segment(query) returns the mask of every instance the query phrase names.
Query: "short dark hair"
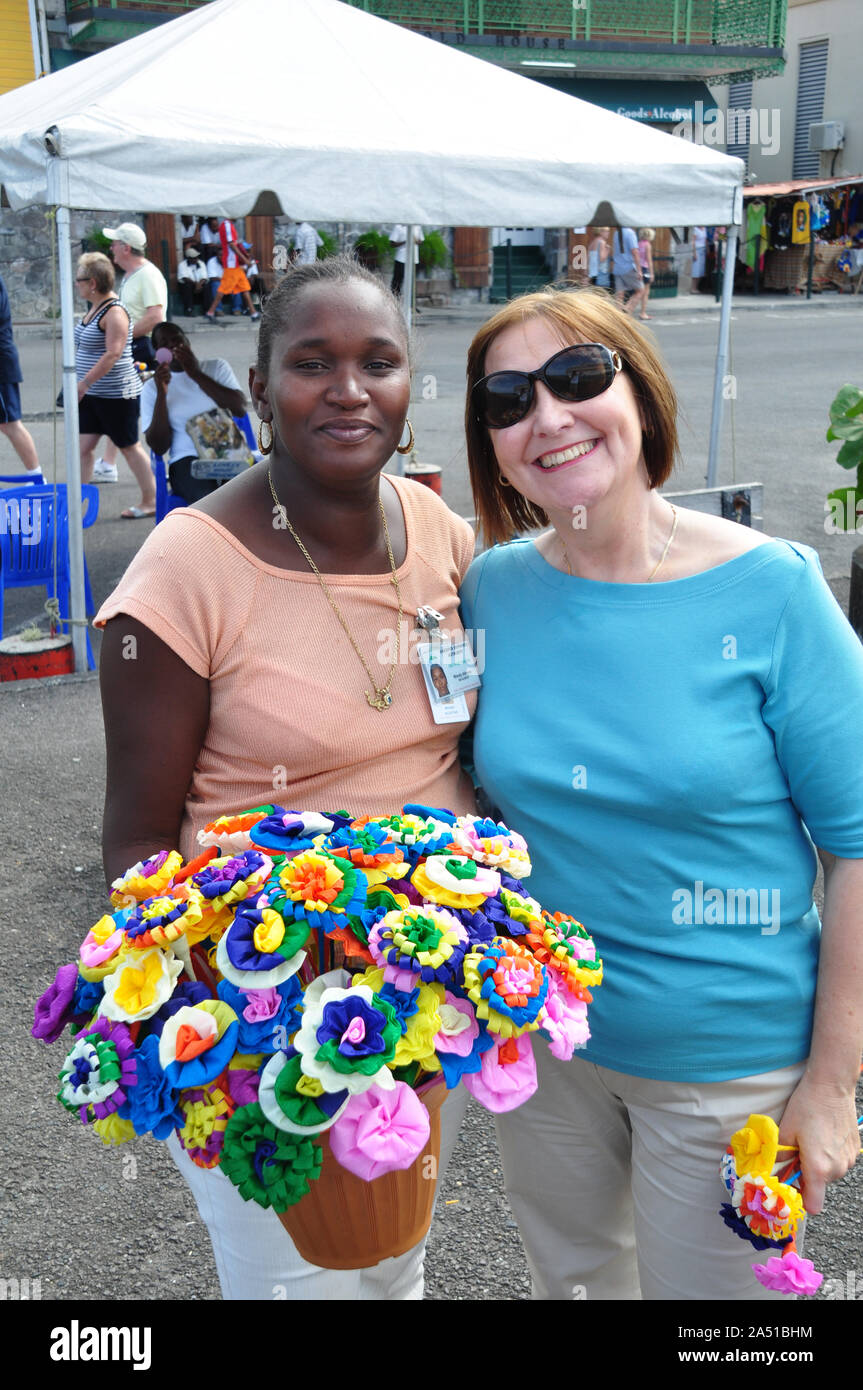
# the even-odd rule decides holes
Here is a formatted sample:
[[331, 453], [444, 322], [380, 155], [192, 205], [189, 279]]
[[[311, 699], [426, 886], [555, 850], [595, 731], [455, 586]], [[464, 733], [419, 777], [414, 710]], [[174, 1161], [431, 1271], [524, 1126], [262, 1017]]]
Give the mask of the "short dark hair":
[[338, 255], [291, 268], [268, 297], [263, 307], [259, 333], [256, 372], [265, 381], [268, 377], [274, 339], [289, 325], [297, 301], [306, 289], [320, 285], [346, 285], [356, 281], [374, 286], [403, 332], [409, 355], [411, 347], [410, 336], [402, 315], [399, 302], [386, 285], [350, 255]]
[[477, 418], [470, 399], [473, 387], [485, 374], [486, 351], [503, 330], [539, 317], [561, 336], [562, 345], [580, 342], [600, 342], [622, 356], [624, 372], [630, 384], [643, 419], [643, 453], [651, 489], [662, 485], [670, 475], [678, 454], [676, 394], [652, 339], [602, 289], [563, 290], [552, 289], [526, 294], [504, 306], [478, 330], [469, 349], [467, 365], [467, 397], [465, 421], [469, 469], [477, 518], [487, 546], [511, 539], [513, 535], [548, 525], [547, 513], [513, 488], [501, 484], [500, 471], [488, 429]]

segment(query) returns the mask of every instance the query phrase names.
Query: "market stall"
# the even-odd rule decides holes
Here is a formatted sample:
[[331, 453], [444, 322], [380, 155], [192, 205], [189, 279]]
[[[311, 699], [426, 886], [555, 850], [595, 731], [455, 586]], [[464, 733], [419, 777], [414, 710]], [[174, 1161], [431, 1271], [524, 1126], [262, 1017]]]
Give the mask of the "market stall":
[[736, 290], [751, 288], [757, 295], [761, 290], [811, 294], [826, 291], [859, 292], [863, 262], [863, 174], [833, 179], [797, 180], [744, 187], [744, 225], [739, 247]]

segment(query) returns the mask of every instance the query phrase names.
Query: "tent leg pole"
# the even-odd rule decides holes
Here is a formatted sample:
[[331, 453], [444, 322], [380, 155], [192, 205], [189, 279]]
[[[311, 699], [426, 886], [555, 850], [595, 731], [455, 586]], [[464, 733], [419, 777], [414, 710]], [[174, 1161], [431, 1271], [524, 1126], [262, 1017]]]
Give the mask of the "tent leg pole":
[[[72, 619], [71, 632], [76, 672], [87, 672], [87, 634], [84, 583], [84, 562], [78, 410], [73, 317], [73, 281], [69, 206], [56, 203], [57, 233], [62, 332], [66, 479], [68, 506], [68, 534], [70, 573], [70, 615]], [[54, 172], [53, 166], [62, 160], [50, 160], [49, 171]]]
[[727, 364], [731, 309], [738, 238], [738, 229], [736, 225], [728, 228], [721, 305], [720, 322], [714, 382], [713, 400], [709, 446], [708, 466], [706, 482], [707, 487], [714, 487], [717, 483], [718, 461], [722, 419], [725, 377]]

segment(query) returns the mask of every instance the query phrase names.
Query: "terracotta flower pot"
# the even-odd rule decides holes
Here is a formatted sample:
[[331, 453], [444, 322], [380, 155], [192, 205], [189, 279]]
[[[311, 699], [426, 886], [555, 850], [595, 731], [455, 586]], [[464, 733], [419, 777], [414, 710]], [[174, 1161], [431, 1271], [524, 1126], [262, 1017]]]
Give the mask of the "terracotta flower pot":
[[430, 1136], [424, 1148], [410, 1168], [391, 1172], [367, 1183], [342, 1167], [332, 1155], [326, 1131], [320, 1138], [324, 1155], [321, 1175], [301, 1201], [278, 1216], [303, 1259], [327, 1269], [352, 1269], [372, 1267], [384, 1259], [406, 1253], [422, 1240], [429, 1229], [435, 1193], [440, 1145], [440, 1109], [448, 1091], [441, 1079], [419, 1093], [430, 1115]]

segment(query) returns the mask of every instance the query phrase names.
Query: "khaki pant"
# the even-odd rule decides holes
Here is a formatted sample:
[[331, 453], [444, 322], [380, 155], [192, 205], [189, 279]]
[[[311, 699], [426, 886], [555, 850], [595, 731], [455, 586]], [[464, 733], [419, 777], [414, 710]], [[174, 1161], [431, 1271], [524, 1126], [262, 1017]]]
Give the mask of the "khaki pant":
[[[632, 1077], [577, 1059], [560, 1063], [537, 1038], [534, 1043], [539, 1081], [538, 1093], [522, 1107], [497, 1119], [507, 1195], [521, 1232], [531, 1270], [534, 1298], [562, 1300], [767, 1300], [788, 1297], [762, 1289], [750, 1267], [780, 1253], [776, 1248], [760, 1253], [724, 1225], [718, 1208], [730, 1198], [719, 1177], [719, 1161], [732, 1135], [752, 1113], [770, 1114], [779, 1122], [786, 1103], [804, 1069], [804, 1063], [768, 1073], [717, 1083], [666, 1082]], [[796, 1246], [802, 1254], [801, 1227]]]

